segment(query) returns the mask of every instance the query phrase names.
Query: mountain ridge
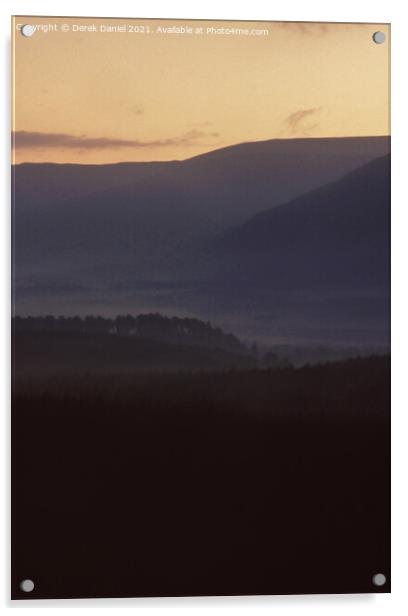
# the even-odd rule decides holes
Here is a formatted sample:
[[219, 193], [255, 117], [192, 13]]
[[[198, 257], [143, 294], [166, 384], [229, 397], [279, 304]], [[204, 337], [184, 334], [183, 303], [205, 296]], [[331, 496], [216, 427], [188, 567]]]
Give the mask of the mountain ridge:
[[241, 222], [261, 209], [280, 203], [339, 177], [345, 173], [389, 151], [389, 138], [385, 137], [270, 140], [244, 143], [212, 151], [183, 161], [126, 163], [118, 163], [106, 165], [62, 165], [51, 163], [24, 163], [13, 167], [14, 203], [22, 210], [60, 206], [94, 194], [97, 199], [107, 190], [136, 192], [138, 204], [152, 197], [158, 202], [166, 199], [168, 190], [176, 191], [176, 198], [186, 212], [193, 209], [202, 211], [217, 224], [228, 225], [235, 222]]
[[26, 161], [19, 163], [12, 163], [11, 167], [34, 166], [82, 167], [110, 167], [140, 165], [160, 165], [170, 163], [181, 163], [223, 153], [234, 149], [250, 147], [255, 148], [263, 144], [278, 143], [301, 143], [322, 142], [344, 143], [349, 142], [382, 140], [391, 142], [391, 135], [374, 135], [372, 136], [354, 136], [332, 137], [313, 137], [275, 138], [251, 141], [240, 142], [211, 150], [183, 159], [162, 160], [156, 159], [145, 161], [120, 161], [112, 163], [61, 163], [54, 161], [38, 162], [30, 161]]
[[[390, 164], [390, 155], [385, 155], [347, 174], [342, 178], [280, 205], [259, 212], [245, 223], [218, 235], [213, 244], [218, 270], [222, 270], [221, 259], [235, 261], [235, 265], [227, 269], [229, 277], [240, 275], [253, 278], [261, 269], [272, 279], [280, 273], [283, 277], [294, 274], [297, 267], [303, 277], [312, 264], [306, 265], [302, 259], [310, 258], [313, 263], [315, 278], [318, 279], [319, 270], [324, 271], [329, 282], [330, 272], [327, 268], [328, 258], [331, 264], [333, 276], [341, 274], [342, 263], [335, 264], [336, 255], [343, 259], [344, 275], [339, 278], [353, 280], [352, 266], [357, 270], [363, 259], [367, 268], [370, 264], [369, 254], [378, 274], [377, 279], [373, 267], [366, 269], [361, 281], [389, 284], [388, 262], [389, 240]], [[252, 259], [252, 264], [248, 267], [248, 262]], [[222, 276], [228, 275], [223, 271]]]

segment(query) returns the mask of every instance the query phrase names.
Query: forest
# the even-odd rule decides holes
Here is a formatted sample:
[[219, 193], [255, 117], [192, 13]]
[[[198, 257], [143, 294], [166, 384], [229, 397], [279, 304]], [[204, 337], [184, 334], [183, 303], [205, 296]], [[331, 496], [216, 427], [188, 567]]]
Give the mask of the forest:
[[217, 327], [213, 327], [210, 323], [194, 318], [167, 317], [157, 313], [141, 314], [135, 317], [129, 314], [125, 315], [119, 315], [113, 318], [89, 315], [83, 318], [77, 316], [69, 317], [46, 315], [48, 316], [24, 317], [17, 316], [12, 319], [13, 331], [18, 332], [61, 332], [99, 334], [115, 334], [178, 344], [193, 346], [217, 348], [238, 353], [248, 353], [247, 347], [232, 334], [226, 333]]
[[[107, 596], [246, 594], [337, 592], [371, 592], [373, 573], [378, 570], [389, 576], [389, 452], [390, 357], [386, 356], [351, 360], [301, 368], [255, 369], [192, 373], [106, 374], [50, 380], [17, 388], [13, 393], [13, 525], [20, 538], [13, 551], [13, 579], [20, 580], [28, 571], [49, 597], [92, 596], [94, 579]], [[50, 577], [49, 562], [59, 562]], [[377, 591], [389, 591], [389, 582]]]

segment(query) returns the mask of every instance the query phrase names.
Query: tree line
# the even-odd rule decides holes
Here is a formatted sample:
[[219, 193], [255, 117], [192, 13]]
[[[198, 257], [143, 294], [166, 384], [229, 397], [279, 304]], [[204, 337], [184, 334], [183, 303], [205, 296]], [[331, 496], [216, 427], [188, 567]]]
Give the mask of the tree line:
[[44, 316], [31, 316], [25, 317], [17, 316], [13, 318], [13, 332], [66, 332], [90, 334], [105, 334], [135, 337], [191, 346], [196, 346], [221, 349], [233, 352], [246, 354], [250, 352], [246, 345], [231, 333], [225, 333], [220, 327], [213, 327], [210, 323], [194, 318], [167, 317], [156, 313], [133, 316], [129, 314], [125, 315], [119, 315], [114, 318], [90, 315], [83, 317], [78, 316], [70, 317], [48, 315]]

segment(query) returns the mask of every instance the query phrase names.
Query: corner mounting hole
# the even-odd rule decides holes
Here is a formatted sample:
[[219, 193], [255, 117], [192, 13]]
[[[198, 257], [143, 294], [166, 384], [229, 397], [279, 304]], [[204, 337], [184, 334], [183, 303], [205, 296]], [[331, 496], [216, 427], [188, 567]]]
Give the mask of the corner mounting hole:
[[381, 573], [378, 573], [374, 575], [372, 579], [374, 585], [377, 586], [383, 586], [386, 582], [386, 577], [385, 575]]
[[374, 33], [372, 37], [373, 41], [377, 44], [383, 44], [385, 41], [385, 33], [381, 31], [378, 31]]
[[27, 592], [28, 593], [33, 591], [34, 587], [35, 586], [33, 581], [30, 579], [24, 579], [20, 584], [20, 588], [23, 592]]
[[26, 37], [31, 37], [34, 33], [34, 28], [33, 26], [29, 24], [26, 24], [22, 26], [20, 31], [23, 36]]

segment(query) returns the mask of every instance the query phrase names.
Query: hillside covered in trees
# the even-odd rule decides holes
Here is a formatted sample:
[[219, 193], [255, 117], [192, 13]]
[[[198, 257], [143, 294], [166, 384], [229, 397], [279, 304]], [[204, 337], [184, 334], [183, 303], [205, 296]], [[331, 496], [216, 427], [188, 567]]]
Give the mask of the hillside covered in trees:
[[[250, 349], [235, 336], [200, 320], [188, 318], [170, 318], [155, 314], [147, 314], [134, 317], [130, 315], [107, 318], [97, 316], [77, 317], [17, 317], [13, 319], [13, 359], [16, 379], [57, 377], [65, 379], [74, 376], [81, 378], [104, 374], [160, 372], [182, 372], [240, 370], [257, 368], [258, 362], [256, 347]], [[273, 357], [268, 359], [269, 365], [276, 360], [272, 353]]]
[[199, 319], [191, 318], [166, 317], [156, 313], [142, 314], [138, 316], [120, 315], [115, 318], [105, 318], [100, 316], [72, 317], [56, 317], [49, 315], [45, 316], [25, 317], [16, 316], [13, 320], [14, 329], [15, 333], [24, 332], [55, 332], [122, 335], [143, 339], [156, 340], [169, 343], [206, 348], [216, 348], [231, 352], [247, 354], [248, 349], [237, 337], [230, 333], [226, 333], [221, 329]]
[[[377, 357], [295, 369], [234, 371], [188, 374], [155, 374], [140, 378], [124, 373], [79, 381], [75, 378], [34, 387], [18, 387], [13, 397], [13, 519], [19, 543], [13, 546], [14, 581], [30, 574], [51, 597], [68, 597], [77, 592], [85, 596], [90, 587], [90, 571], [103, 587], [106, 596], [158, 594], [249, 594], [323, 592], [338, 592], [340, 578], [343, 592], [372, 592], [372, 573], [383, 571], [388, 581], [378, 592], [389, 592], [389, 447], [390, 357]], [[129, 562], [129, 574], [124, 576], [117, 563]]]

